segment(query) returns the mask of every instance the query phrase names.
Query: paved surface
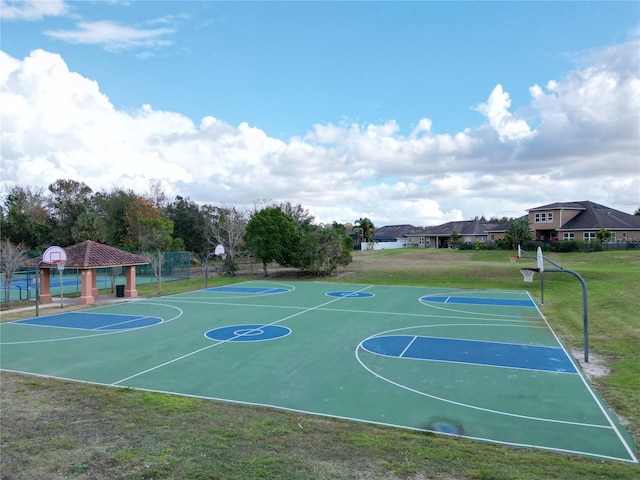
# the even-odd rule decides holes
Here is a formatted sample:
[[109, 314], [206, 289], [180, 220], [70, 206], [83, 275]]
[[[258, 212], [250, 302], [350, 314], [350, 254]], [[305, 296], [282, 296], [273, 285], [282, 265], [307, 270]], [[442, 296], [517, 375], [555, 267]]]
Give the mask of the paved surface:
[[[95, 305], [95, 309], [56, 308], [53, 302], [39, 321], [0, 322], [0, 359], [2, 370], [253, 405], [465, 437], [471, 439], [637, 463], [634, 442], [615, 416], [604, 404], [577, 367], [569, 371], [550, 370], [512, 359], [527, 350], [554, 349], [555, 359], [572, 360], [533, 302], [513, 302], [532, 298], [524, 291], [457, 290], [416, 287], [336, 284], [320, 282], [252, 281], [237, 285], [132, 301], [112, 296]], [[448, 298], [480, 299], [484, 302], [446, 303], [438, 300]], [[481, 343], [491, 356], [469, 358]], [[146, 328], [138, 328], [141, 319], [159, 320]], [[443, 344], [446, 357], [436, 355]]]
[[[54, 297], [52, 303], [39, 304], [39, 310], [56, 308], [60, 309], [65, 307], [78, 305], [79, 297], [62, 298], [62, 302], [60, 297]], [[95, 305], [114, 303], [135, 300], [131, 298], [116, 297], [112, 295], [102, 295], [95, 298]], [[34, 303], [28, 306], [4, 310], [0, 313], [2, 315], [19, 312], [33, 311], [35, 316], [36, 307]]]

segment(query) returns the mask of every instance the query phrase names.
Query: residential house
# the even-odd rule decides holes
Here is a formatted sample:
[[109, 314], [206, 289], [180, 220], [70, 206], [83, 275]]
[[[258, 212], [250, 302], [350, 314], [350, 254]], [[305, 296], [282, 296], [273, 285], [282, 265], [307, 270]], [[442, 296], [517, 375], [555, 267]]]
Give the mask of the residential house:
[[407, 246], [408, 240], [406, 234], [416, 229], [413, 225], [405, 224], [401, 225], [390, 225], [376, 228], [374, 234], [374, 241], [373, 245], [369, 245], [367, 242], [363, 242], [358, 246], [355, 234], [351, 235], [356, 243], [356, 247], [365, 250], [370, 248], [375, 250], [384, 249], [389, 249], [402, 248]]
[[[612, 233], [610, 243], [631, 242], [640, 243], [640, 217], [587, 201], [564, 202], [545, 205], [527, 210], [532, 238], [537, 241], [548, 242], [556, 240], [575, 240], [588, 241], [595, 240], [598, 230], [605, 229]], [[494, 245], [503, 237], [512, 222], [501, 223], [489, 222], [483, 219], [463, 221], [453, 221], [438, 226], [422, 227], [414, 227], [410, 225], [392, 225], [376, 229], [376, 242], [403, 242], [408, 247], [431, 248], [449, 248], [451, 241], [451, 237], [454, 231], [462, 243], [471, 244], [481, 242]]]
[[407, 246], [411, 247], [428, 248], [449, 248], [452, 234], [455, 232], [462, 243], [473, 244], [478, 241], [485, 243], [489, 242], [493, 243], [502, 236], [508, 227], [508, 225], [497, 223], [489, 222], [485, 220], [471, 220], [467, 221], [453, 221], [440, 225], [416, 229], [412, 232], [407, 234], [408, 241]]
[[559, 202], [528, 209], [529, 223], [533, 239], [545, 242], [560, 240], [567, 240], [596, 241], [598, 230], [605, 229], [612, 233], [610, 243], [625, 242], [640, 242], [640, 217], [626, 213], [588, 201], [579, 201], [575, 202]]
[[380, 227], [375, 230], [375, 240], [379, 242], [398, 242], [407, 244], [407, 234], [413, 232], [416, 228], [415, 226], [407, 224], [403, 224], [401, 225], [391, 225]]

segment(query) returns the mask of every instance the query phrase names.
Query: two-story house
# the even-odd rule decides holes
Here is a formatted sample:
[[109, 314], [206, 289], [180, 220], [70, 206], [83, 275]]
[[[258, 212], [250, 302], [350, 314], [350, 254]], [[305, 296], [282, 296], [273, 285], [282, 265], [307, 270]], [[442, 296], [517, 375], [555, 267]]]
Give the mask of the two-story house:
[[640, 242], [640, 216], [633, 215], [588, 201], [578, 201], [576, 202], [559, 202], [528, 209], [529, 223], [533, 239], [546, 242], [556, 240], [568, 240], [595, 241], [598, 230], [605, 229], [612, 233], [611, 242]]

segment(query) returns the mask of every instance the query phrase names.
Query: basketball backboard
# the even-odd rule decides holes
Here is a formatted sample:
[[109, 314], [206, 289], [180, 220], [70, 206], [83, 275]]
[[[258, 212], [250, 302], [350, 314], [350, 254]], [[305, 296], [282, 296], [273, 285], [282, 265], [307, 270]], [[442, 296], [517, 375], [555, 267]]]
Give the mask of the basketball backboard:
[[50, 264], [56, 264], [67, 261], [67, 256], [66, 252], [62, 247], [56, 246], [49, 246], [45, 251], [42, 257], [43, 263]]
[[538, 246], [537, 251], [537, 258], [536, 256], [537, 262], [537, 267], [538, 269], [541, 274], [544, 270], [544, 258], [542, 252], [542, 248]]

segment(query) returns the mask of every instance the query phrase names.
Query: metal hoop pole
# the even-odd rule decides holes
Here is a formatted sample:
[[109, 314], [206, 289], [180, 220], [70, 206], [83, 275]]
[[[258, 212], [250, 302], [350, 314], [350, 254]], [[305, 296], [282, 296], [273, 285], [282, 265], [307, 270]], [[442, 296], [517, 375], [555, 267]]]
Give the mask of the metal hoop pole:
[[[62, 273], [64, 269], [64, 262], [60, 262], [56, 264], [56, 266], [58, 270], [60, 282], [60, 291], [61, 295], [60, 304], [60, 308], [63, 308], [64, 304], [64, 284], [62, 276]], [[62, 268], [60, 268], [60, 263], [62, 266]]]
[[571, 274], [579, 280], [581, 284], [583, 292], [583, 297], [582, 301], [583, 307], [583, 337], [584, 359], [585, 363], [589, 363], [588, 354], [589, 349], [588, 330], [588, 296], [586, 283], [582, 276], [575, 271], [561, 267], [554, 263], [554, 265], [558, 266], [558, 269], [545, 270], [548, 272], [563, 272]]
[[584, 359], [585, 363], [588, 363], [588, 352], [589, 348], [588, 343], [588, 314], [587, 310], [588, 306], [587, 297], [587, 288], [586, 283], [583, 278], [577, 272], [567, 269], [562, 270], [576, 277], [580, 282], [582, 286], [583, 290], [583, 331], [584, 353]]
[[41, 261], [37, 263], [36, 270], [36, 290], [35, 294], [36, 306], [36, 317], [40, 316], [39, 315], [39, 293], [40, 271], [40, 266], [45, 262]]
[[208, 288], [208, 260], [210, 256], [215, 255], [215, 252], [210, 252], [207, 256], [205, 260], [205, 289]]

